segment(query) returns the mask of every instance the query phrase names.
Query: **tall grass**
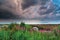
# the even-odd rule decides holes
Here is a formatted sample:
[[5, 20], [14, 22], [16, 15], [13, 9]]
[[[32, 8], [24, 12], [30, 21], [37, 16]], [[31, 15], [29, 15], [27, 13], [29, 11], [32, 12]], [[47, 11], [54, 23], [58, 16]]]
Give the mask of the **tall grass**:
[[[55, 33], [59, 34], [58, 33], [57, 31], [52, 32], [54, 31], [50, 32], [42, 32], [44, 33], [37, 31], [31, 31], [27, 30], [31, 28], [28, 28], [31, 26], [27, 25], [26, 24], [26, 29], [24, 30], [16, 30], [12, 31], [13, 28], [11, 26], [10, 30], [9, 28], [6, 30], [1, 29], [0, 32], [0, 40], [60, 40], [60, 35], [55, 35], [57, 34]], [[10, 26], [9, 25], [9, 27], [10, 27]], [[14, 26], [14, 28], [15, 28], [15, 27]], [[12, 29], [11, 30], [11, 28], [12, 28]]]
[[60, 40], [60, 36], [55, 36], [55, 34], [53, 33], [45, 33], [37, 32], [33, 31], [35, 32], [24, 31], [20, 30], [16, 31], [11, 34], [11, 33], [12, 32], [8, 31], [3, 30], [5, 31], [0, 31], [0, 40]]

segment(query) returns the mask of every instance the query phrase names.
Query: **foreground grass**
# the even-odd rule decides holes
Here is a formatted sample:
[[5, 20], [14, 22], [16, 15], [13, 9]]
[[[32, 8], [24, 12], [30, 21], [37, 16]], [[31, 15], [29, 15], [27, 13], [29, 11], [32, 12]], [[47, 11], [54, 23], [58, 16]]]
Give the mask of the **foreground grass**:
[[27, 29], [22, 28], [25, 30], [20, 30], [16, 29], [16, 24], [10, 24], [7, 29], [5, 26], [4, 28], [0, 29], [0, 40], [60, 40], [60, 33], [54, 30], [55, 31], [49, 32], [42, 32], [44, 33], [37, 31], [29, 31], [30, 28], [31, 30], [31, 26], [27, 25], [26, 26], [23, 22], [21, 25], [21, 26], [26, 28]]
[[0, 40], [60, 40], [60, 36], [59, 35], [55, 36], [55, 34], [53, 32], [49, 33], [43, 33], [34, 31], [32, 32], [25, 30], [26, 31], [20, 30], [19, 30], [12, 32], [10, 30], [6, 31], [7, 30], [1, 30], [0, 33]]

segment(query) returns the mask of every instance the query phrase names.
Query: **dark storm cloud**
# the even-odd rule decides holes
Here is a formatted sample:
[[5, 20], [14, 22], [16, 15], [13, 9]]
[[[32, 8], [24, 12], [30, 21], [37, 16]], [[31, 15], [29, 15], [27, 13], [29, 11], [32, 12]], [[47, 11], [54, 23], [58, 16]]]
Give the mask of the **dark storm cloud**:
[[0, 0], [0, 19], [17, 19], [22, 17], [18, 16], [18, 10], [16, 9], [19, 9], [15, 6], [17, 6], [14, 0]]
[[50, 1], [48, 0], [23, 0], [23, 1], [22, 5], [23, 9], [28, 8], [30, 6], [36, 5], [37, 3], [43, 5], [45, 5], [47, 1], [48, 2]]
[[0, 19], [17, 19], [18, 17], [17, 16], [13, 14], [14, 13], [6, 9], [1, 9], [0, 7]]
[[38, 0], [23, 0], [23, 1], [22, 5], [23, 9], [28, 8], [28, 7], [36, 4], [37, 2], [36, 1]]
[[[13, 14], [5, 4], [6, 4], [6, 0], [0, 0], [0, 19], [9, 19], [14, 18], [15, 14], [14, 16]], [[6, 6], [6, 10], [5, 8]]]

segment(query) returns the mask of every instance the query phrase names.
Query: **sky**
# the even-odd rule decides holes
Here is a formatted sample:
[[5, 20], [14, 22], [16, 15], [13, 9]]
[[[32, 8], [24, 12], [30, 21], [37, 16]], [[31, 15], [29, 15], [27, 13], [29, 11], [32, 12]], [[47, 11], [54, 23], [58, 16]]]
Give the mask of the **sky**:
[[60, 6], [60, 0], [53, 0], [53, 3]]
[[[7, 23], [11, 23], [13, 20], [13, 22], [17, 22], [17, 23], [21, 22], [22, 19], [25, 23], [30, 24], [60, 24], [60, 0], [0, 0], [0, 24], [1, 24], [5, 23], [3, 24]], [[11, 20], [12, 20], [12, 21], [11, 22]]]

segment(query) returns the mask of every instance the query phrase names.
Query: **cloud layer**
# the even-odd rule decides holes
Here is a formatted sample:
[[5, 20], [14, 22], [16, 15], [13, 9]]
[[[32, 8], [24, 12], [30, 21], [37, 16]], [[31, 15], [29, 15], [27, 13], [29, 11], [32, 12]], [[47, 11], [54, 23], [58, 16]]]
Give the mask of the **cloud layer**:
[[[56, 20], [60, 20], [59, 16], [60, 17], [60, 6], [55, 4], [54, 3], [52, 0], [0, 0], [0, 15], [2, 15], [0, 16], [0, 20], [2, 18], [2, 16], [4, 16], [4, 15], [7, 16], [8, 18], [11, 18], [14, 19], [12, 17], [15, 16], [14, 18], [16, 19], [17, 17], [18, 19], [31, 19], [31, 20], [33, 19], [36, 20], [36, 19], [44, 22], [44, 21], [47, 22], [47, 21], [56, 21]], [[4, 9], [2, 10], [3, 11], [3, 10], [7, 10], [7, 11], [9, 14], [7, 14], [4, 12], [3, 14], [1, 14], [1, 9]], [[5, 18], [3, 17], [4, 20]], [[9, 17], [7, 15], [9, 15]], [[13, 16], [10, 16], [13, 15]], [[10, 15], [10, 14], [12, 14]], [[9, 12], [8, 11], [9, 11]], [[11, 13], [10, 12], [11, 12]], [[5, 13], [5, 14], [4, 14]]]
[[37, 0], [36, 4], [32, 5], [31, 5], [27, 8], [24, 10], [24, 15], [23, 13], [24, 17], [24, 18], [31, 19], [37, 19], [41, 21], [53, 21], [60, 20], [59, 16], [60, 18], [60, 12], [59, 14], [60, 10], [59, 12], [60, 8], [59, 10], [60, 7], [52, 2], [52, 0]]

